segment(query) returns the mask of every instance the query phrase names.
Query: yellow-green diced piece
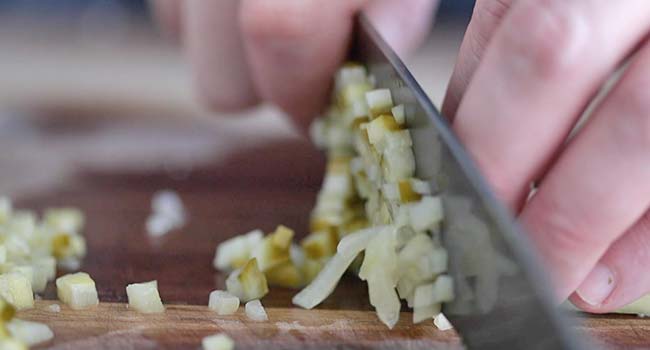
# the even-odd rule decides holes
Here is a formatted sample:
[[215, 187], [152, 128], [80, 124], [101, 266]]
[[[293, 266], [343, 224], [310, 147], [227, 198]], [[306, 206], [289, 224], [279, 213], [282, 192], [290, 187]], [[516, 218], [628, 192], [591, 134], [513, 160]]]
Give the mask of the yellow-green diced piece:
[[33, 307], [34, 303], [33, 292], [30, 281], [27, 277], [20, 273], [14, 272], [11, 272], [0, 275], [0, 296], [13, 305], [16, 309], [20, 310]]
[[352, 106], [354, 102], [358, 100], [363, 99], [365, 95], [372, 87], [367, 83], [355, 83], [347, 86], [342, 89], [339, 96], [339, 100], [341, 104], [341, 107], [347, 107]]
[[79, 273], [69, 274], [56, 279], [57, 293], [59, 299], [73, 309], [82, 309], [97, 305], [99, 302], [95, 283], [87, 273], [83, 272], [77, 272]]
[[414, 191], [411, 184], [410, 180], [400, 180], [398, 183], [398, 188], [401, 202], [404, 203], [419, 201], [423, 197]]
[[128, 297], [129, 307], [141, 313], [161, 313], [165, 311], [165, 308], [160, 297], [157, 286], [157, 282], [156, 280], [148, 282], [131, 284], [126, 287], [127, 297]]
[[281, 249], [287, 249], [290, 247], [292, 239], [294, 235], [294, 231], [286, 226], [279, 225], [274, 232], [271, 237], [271, 242], [276, 248]]
[[268, 284], [265, 276], [258, 267], [257, 260], [254, 258], [249, 260], [247, 264], [241, 269], [233, 271], [226, 280], [226, 284], [228, 292], [238, 297], [241, 301], [246, 302], [255, 299], [259, 299], [268, 293]]
[[302, 286], [303, 282], [302, 274], [298, 268], [291, 262], [288, 262], [281, 265], [275, 267], [265, 272], [265, 275], [269, 284], [273, 286], [283, 287], [288, 288], [298, 288]]
[[319, 232], [314, 232], [305, 237], [301, 243], [301, 245], [307, 257], [313, 259], [318, 259], [331, 256], [336, 253], [337, 239], [337, 235], [331, 231], [321, 231]]
[[[256, 264], [262, 272], [286, 262], [290, 260], [289, 247], [290, 249], [290, 241], [286, 240], [286, 234], [282, 234], [280, 236], [276, 241], [274, 234], [273, 234], [266, 237], [258, 246], [254, 247], [251, 256], [256, 259]], [[286, 247], [282, 246], [288, 242], [289, 243]], [[285, 237], [281, 236], [285, 235]]]
[[376, 146], [380, 144], [384, 138], [387, 133], [395, 131], [400, 130], [400, 126], [395, 120], [393, 116], [389, 115], [381, 115], [367, 124], [366, 130], [368, 135], [368, 140], [371, 144]]
[[0, 323], [9, 321], [14, 317], [16, 310], [16, 309], [13, 305], [3, 298], [0, 298]]

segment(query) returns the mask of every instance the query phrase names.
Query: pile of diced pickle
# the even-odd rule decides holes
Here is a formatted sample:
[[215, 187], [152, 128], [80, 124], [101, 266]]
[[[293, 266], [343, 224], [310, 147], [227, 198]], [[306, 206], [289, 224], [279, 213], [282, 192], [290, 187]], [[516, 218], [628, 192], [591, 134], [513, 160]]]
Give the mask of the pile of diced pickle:
[[441, 199], [433, 193], [429, 183], [415, 177], [415, 164], [408, 116], [403, 105], [394, 106], [389, 89], [376, 89], [364, 66], [346, 63], [336, 75], [332, 104], [323, 117], [316, 120], [311, 129], [312, 140], [327, 153], [327, 170], [311, 216], [310, 233], [297, 245], [292, 243], [294, 231], [282, 226], [265, 236], [259, 229], [230, 239], [217, 246], [214, 267], [223, 271], [232, 271], [226, 281], [228, 292], [244, 301], [262, 298], [268, 291], [268, 285], [294, 288], [305, 287], [293, 299], [294, 304], [309, 309], [318, 305], [331, 293], [344, 273], [349, 270], [367, 283], [370, 301], [382, 322], [392, 329], [399, 318], [402, 298], [413, 309], [413, 323], [439, 317], [438, 323], [442, 323], [441, 304], [454, 298], [452, 279], [445, 274], [447, 267], [447, 254], [440, 242], [440, 229], [443, 218]]
[[49, 340], [53, 335], [50, 329], [44, 324], [14, 319], [15, 311], [34, 307], [34, 293], [41, 293], [46, 289], [47, 283], [55, 279], [57, 266], [71, 270], [79, 268], [81, 260], [86, 253], [85, 238], [80, 234], [84, 223], [83, 213], [75, 209], [67, 208], [46, 210], [41, 220], [34, 212], [23, 210], [15, 210], [9, 198], [0, 197], [0, 343], [8, 349], [23, 349], [30, 345]]

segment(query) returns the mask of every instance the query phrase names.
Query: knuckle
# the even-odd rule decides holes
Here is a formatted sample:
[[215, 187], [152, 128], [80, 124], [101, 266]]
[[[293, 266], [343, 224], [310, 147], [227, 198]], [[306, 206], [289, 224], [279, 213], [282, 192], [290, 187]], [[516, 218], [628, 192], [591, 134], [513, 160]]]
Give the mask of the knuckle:
[[512, 0], [484, 0], [478, 2], [475, 8], [473, 16], [478, 20], [477, 24], [480, 29], [484, 31], [491, 31], [501, 20], [505, 15], [510, 7]]
[[271, 39], [282, 40], [299, 40], [309, 37], [314, 26], [313, 11], [308, 11], [309, 5], [303, 2], [284, 2], [284, 6], [275, 6], [271, 3], [267, 3], [263, 2], [254, 2], [248, 6], [244, 1], [240, 13], [239, 22], [242, 33], [250, 39], [259, 41]]
[[611, 244], [611, 237], [604, 235], [592, 235], [590, 228], [591, 222], [589, 210], [584, 210], [574, 207], [570, 210], [566, 210], [567, 203], [561, 203], [562, 200], [554, 200], [547, 195], [541, 194], [534, 198], [534, 206], [526, 217], [526, 223], [536, 237], [544, 241], [544, 246], [548, 248], [552, 247], [553, 251], [545, 253], [551, 254], [559, 260], [566, 260], [568, 265], [572, 264], [575, 256], [596, 256]]
[[493, 33], [510, 7], [511, 0], [484, 0], [477, 3], [472, 16], [472, 20], [471, 31], [468, 35], [471, 52], [476, 59], [480, 59], [488, 44]]
[[512, 20], [506, 29], [504, 37], [504, 48], [514, 67], [525, 70], [540, 77], [559, 77], [579, 67], [581, 54], [586, 48], [588, 27], [583, 13], [572, 8], [570, 4], [562, 0], [540, 0], [526, 2], [513, 13]]

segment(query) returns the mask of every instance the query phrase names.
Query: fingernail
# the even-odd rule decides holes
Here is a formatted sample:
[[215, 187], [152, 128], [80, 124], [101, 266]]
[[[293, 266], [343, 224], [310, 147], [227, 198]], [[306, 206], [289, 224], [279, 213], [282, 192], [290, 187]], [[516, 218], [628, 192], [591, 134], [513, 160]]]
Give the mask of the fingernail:
[[598, 263], [586, 278], [579, 287], [576, 292], [581, 299], [592, 306], [600, 306], [612, 292], [615, 286], [614, 276], [611, 270], [603, 264]]

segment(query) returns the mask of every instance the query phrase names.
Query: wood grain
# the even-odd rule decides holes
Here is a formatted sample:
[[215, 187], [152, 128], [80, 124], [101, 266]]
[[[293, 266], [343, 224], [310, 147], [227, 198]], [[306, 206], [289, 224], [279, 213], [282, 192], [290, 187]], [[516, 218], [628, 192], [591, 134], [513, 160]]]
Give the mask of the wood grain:
[[[242, 313], [220, 318], [205, 307], [211, 290], [224, 288], [224, 275], [214, 270], [211, 264], [216, 245], [228, 237], [256, 228], [270, 231], [278, 224], [286, 224], [304, 236], [308, 218], [323, 172], [323, 157], [304, 140], [293, 139], [276, 141], [240, 150], [188, 169], [179, 176], [163, 166], [141, 170], [77, 165], [65, 180], [38, 192], [16, 196], [18, 207], [40, 210], [54, 206], [77, 206], [85, 212], [87, 219], [85, 234], [88, 242], [88, 254], [81, 267], [96, 280], [101, 303], [98, 307], [81, 311], [73, 311], [64, 306], [59, 314], [48, 311], [47, 307], [56, 297], [54, 286], [50, 285], [34, 309], [19, 312], [19, 317], [47, 323], [54, 329], [55, 339], [42, 348], [65, 349], [101, 349], [198, 348], [202, 337], [217, 332], [224, 332], [236, 339], [238, 349], [371, 348], [398, 349], [456, 349], [461, 345], [454, 331], [440, 332], [429, 322], [412, 326], [410, 312], [403, 313], [395, 329], [389, 330], [378, 321], [369, 304], [365, 284], [353, 277], [345, 277], [330, 297], [315, 310], [303, 310], [293, 307], [290, 300], [296, 291], [275, 287], [263, 300], [270, 317], [270, 322], [250, 322]], [[650, 347], [650, 320], [621, 316], [590, 316], [577, 328], [597, 342], [614, 348], [627, 349]], [[154, 192], [165, 188], [177, 190], [186, 205], [190, 218], [186, 226], [160, 239], [150, 239], [144, 231], [144, 223], [150, 212], [150, 201]], [[141, 315], [127, 309], [125, 287], [128, 283], [145, 281], [158, 279], [161, 296], [167, 307], [166, 313], [159, 315]], [[47, 142], [60, 142], [61, 134], [71, 137], [94, 130], [87, 127], [77, 130], [36, 125], [43, 152], [51, 145]], [[2, 176], [6, 158], [0, 157], [0, 193], [7, 178]], [[102, 157], [111, 158], [111, 153], [97, 154], [97, 164], [102, 164]], [[40, 171], [47, 173], [49, 169], [45, 166]], [[175, 124], [169, 128], [183, 129]]]
[[39, 301], [34, 309], [22, 313], [23, 317], [50, 324], [56, 336], [47, 346], [53, 349], [105, 348], [197, 348], [204, 336], [220, 332], [226, 333], [235, 340], [238, 349], [261, 348], [303, 349], [330, 348], [351, 348], [355, 349], [374, 348], [392, 349], [396, 348], [427, 349], [437, 346], [443, 346], [448, 349], [461, 348], [458, 339], [453, 332], [440, 332], [429, 322], [413, 326], [409, 319], [410, 314], [404, 313], [395, 328], [389, 331], [377, 321], [373, 311], [351, 311], [319, 310], [316, 318], [313, 311], [291, 308], [268, 308], [269, 322], [257, 322], [247, 319], [241, 307], [235, 315], [219, 316], [204, 306], [168, 305], [165, 313], [144, 315], [130, 310], [123, 303], [102, 303], [98, 306], [90, 309], [75, 311], [63, 306], [60, 312], [55, 314], [47, 308], [51, 301]]

